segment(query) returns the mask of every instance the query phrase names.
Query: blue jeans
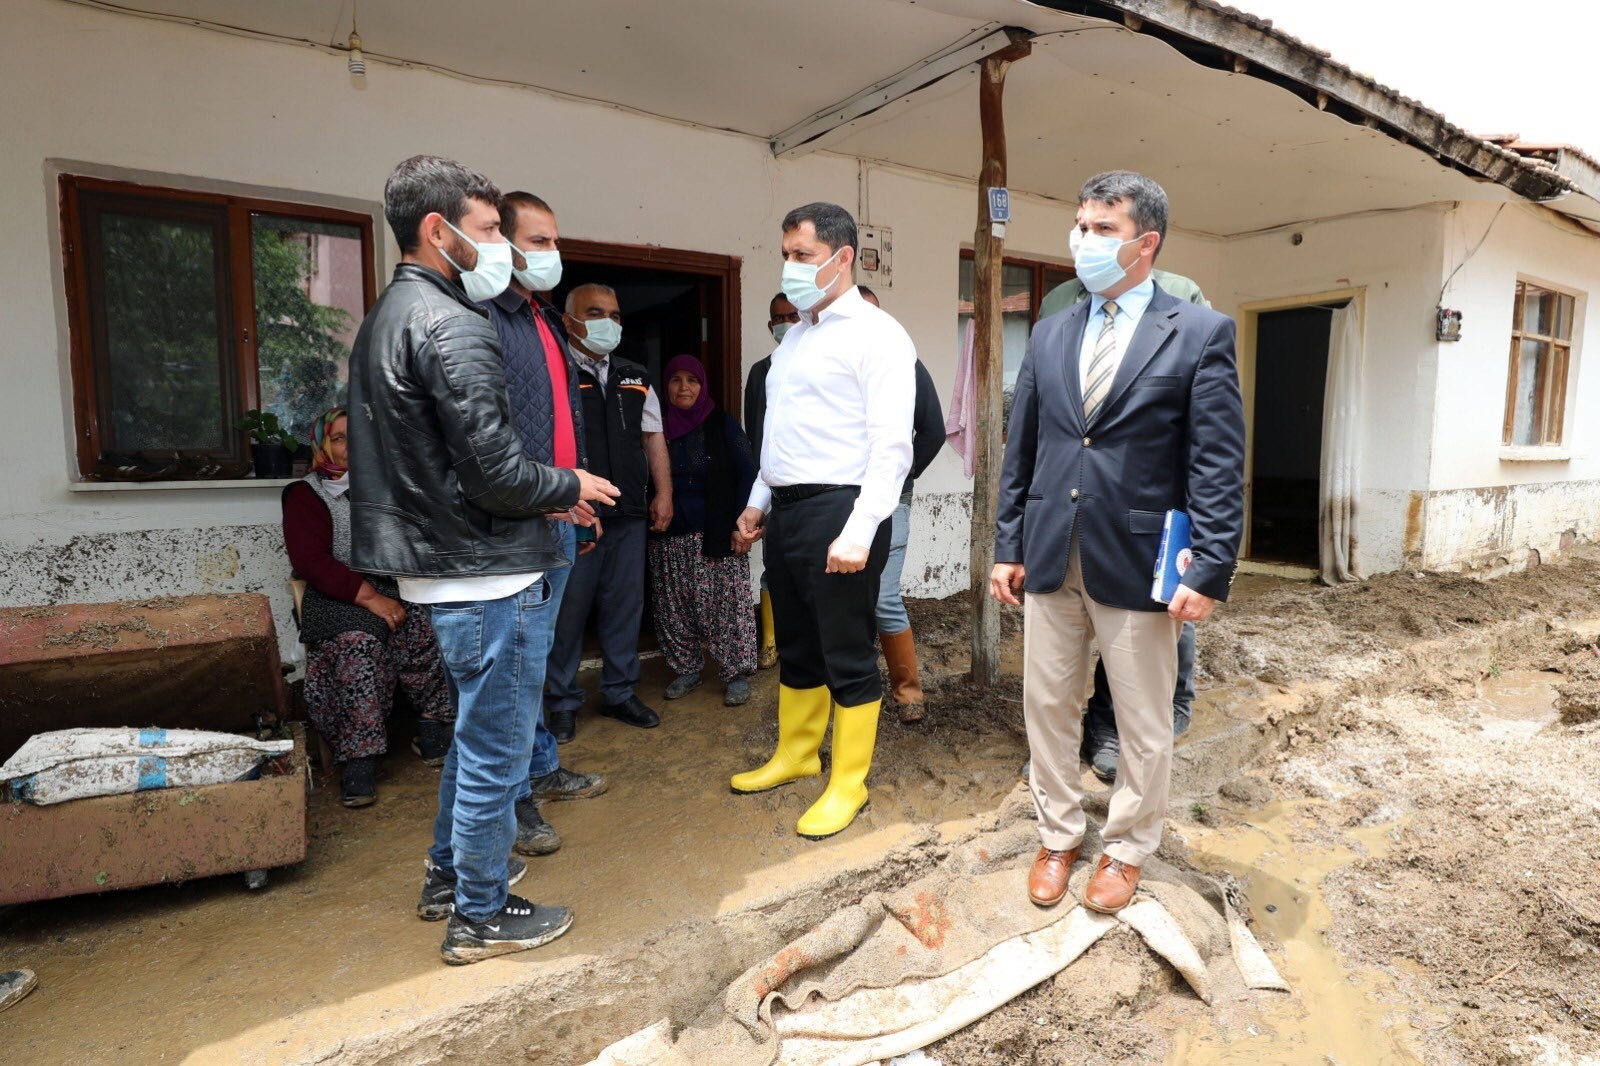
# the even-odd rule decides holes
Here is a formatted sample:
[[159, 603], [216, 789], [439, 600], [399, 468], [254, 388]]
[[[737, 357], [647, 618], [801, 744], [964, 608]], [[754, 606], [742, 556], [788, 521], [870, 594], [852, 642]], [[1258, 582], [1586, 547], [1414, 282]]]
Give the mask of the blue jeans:
[[507, 896], [507, 860], [515, 835], [514, 801], [528, 783], [527, 766], [533, 742], [551, 636], [550, 585], [543, 577], [522, 592], [497, 600], [434, 604], [429, 612], [458, 706], [454, 737], [441, 774], [438, 811], [429, 858], [446, 876], [454, 876], [456, 913], [471, 921], [484, 921], [501, 911]]
[[890, 550], [881, 580], [876, 608], [876, 629], [881, 634], [897, 634], [911, 628], [901, 591], [901, 581], [909, 538], [909, 529], [911, 505], [907, 498], [903, 498], [892, 514]]
[[[560, 765], [556, 738], [547, 727], [543, 711], [543, 694], [541, 685], [540, 704], [535, 715], [535, 737], [529, 769], [529, 780], [554, 772]], [[554, 629], [571, 570], [571, 566], [546, 572], [545, 578], [549, 585], [549, 605], [546, 614], [551, 630], [551, 640], [554, 641]], [[560, 522], [555, 524], [562, 552], [571, 563], [576, 557], [576, 526], [567, 522]], [[531, 784], [525, 784], [518, 797], [520, 801], [531, 796]]]

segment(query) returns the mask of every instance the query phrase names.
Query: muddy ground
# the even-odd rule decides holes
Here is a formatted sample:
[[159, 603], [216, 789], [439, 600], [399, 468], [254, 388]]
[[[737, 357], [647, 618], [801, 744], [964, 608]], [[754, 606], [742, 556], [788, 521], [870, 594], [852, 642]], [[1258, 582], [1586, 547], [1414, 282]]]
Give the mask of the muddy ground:
[[[1179, 744], [1163, 858], [1238, 880], [1261, 938], [1296, 993], [1224, 991], [1209, 1008], [1128, 932], [1114, 931], [1059, 976], [928, 1050], [941, 1063], [1567, 1063], [1600, 1053], [1600, 802], [1600, 552], [1588, 547], [1568, 561], [1482, 584], [1450, 575], [1390, 575], [1338, 589], [1241, 576], [1232, 603], [1201, 629], [1196, 724]], [[863, 891], [903, 884], [938, 856], [928, 825], [992, 812], [1016, 787], [1023, 757], [1019, 613], [1006, 611], [1002, 683], [985, 691], [966, 683], [969, 602], [961, 598], [911, 604], [931, 704], [928, 721], [908, 727], [885, 714], [871, 783], [874, 804], [850, 830], [818, 846], [793, 836], [792, 821], [823, 788], [821, 778], [755, 798], [729, 795], [726, 775], [764, 760], [774, 739], [775, 671], [760, 673], [751, 705], [729, 711], [714, 684], [664, 709], [663, 728], [643, 733], [589, 716], [563, 761], [614, 775], [608, 796], [546, 810], [568, 844], [536, 864], [529, 885], [544, 899], [578, 904], [580, 924], [547, 950], [454, 971], [437, 964], [438, 929], [411, 915], [436, 778], [398, 748], [376, 808], [346, 812], [326, 786], [311, 797], [311, 858], [253, 897], [228, 878], [29, 906], [0, 918], [0, 957], [39, 970], [41, 989], [0, 1020], [8, 1052], [31, 1061], [253, 1061], [444, 1062], [471, 1053], [485, 1061], [576, 1062], [665, 1013], [684, 1023], [745, 968]], [[272, 964], [240, 966], [237, 944], [259, 945]], [[1089, 778], [1091, 818], [1102, 818], [1107, 790]], [[652, 663], [643, 694], [655, 701], [667, 677]]]
[[1586, 547], [1566, 562], [1483, 583], [1453, 575], [1395, 574], [1336, 589], [1256, 579], [1199, 632], [1200, 723], [1208, 711], [1235, 701], [1276, 701], [1274, 750], [1254, 770], [1174, 798], [1163, 856], [1238, 879], [1253, 907], [1254, 929], [1296, 990], [1293, 998], [1270, 992], [1238, 993], [1206, 1008], [1126, 930], [1108, 937], [1057, 977], [928, 1051], [949, 1064], [1080, 1063], [1588, 1063], [1600, 1050], [1600, 641], [1600, 552]]

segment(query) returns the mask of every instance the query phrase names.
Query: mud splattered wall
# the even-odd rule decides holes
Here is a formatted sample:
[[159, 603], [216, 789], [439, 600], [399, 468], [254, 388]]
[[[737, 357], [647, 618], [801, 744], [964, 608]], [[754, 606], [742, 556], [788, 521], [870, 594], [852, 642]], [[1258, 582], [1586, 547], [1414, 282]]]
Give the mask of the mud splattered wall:
[[82, 533], [61, 540], [41, 539], [26, 543], [0, 543], [0, 570], [7, 578], [0, 590], [0, 607], [64, 603], [105, 602], [161, 596], [230, 592], [259, 592], [269, 597], [284, 663], [291, 662], [299, 650], [290, 613], [291, 601], [285, 580], [289, 569], [283, 548], [281, 525], [273, 525]]

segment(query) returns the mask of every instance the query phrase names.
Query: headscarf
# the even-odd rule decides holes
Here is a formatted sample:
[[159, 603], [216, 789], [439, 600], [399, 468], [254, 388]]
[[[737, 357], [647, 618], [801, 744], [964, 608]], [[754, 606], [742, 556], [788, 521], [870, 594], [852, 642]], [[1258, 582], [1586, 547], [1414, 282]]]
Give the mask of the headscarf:
[[700, 382], [701, 390], [694, 405], [687, 410], [681, 409], [669, 401], [664, 407], [664, 427], [667, 440], [674, 440], [686, 435], [701, 425], [715, 408], [707, 383], [707, 375], [703, 365], [694, 355], [680, 354], [670, 359], [664, 371], [663, 382], [668, 384], [679, 371], [688, 371]]
[[342, 478], [347, 472], [347, 467], [336, 462], [333, 458], [328, 446], [327, 438], [332, 426], [339, 418], [348, 415], [345, 407], [335, 407], [326, 412], [313, 421], [310, 431], [312, 454], [311, 469], [325, 479], [334, 480]]

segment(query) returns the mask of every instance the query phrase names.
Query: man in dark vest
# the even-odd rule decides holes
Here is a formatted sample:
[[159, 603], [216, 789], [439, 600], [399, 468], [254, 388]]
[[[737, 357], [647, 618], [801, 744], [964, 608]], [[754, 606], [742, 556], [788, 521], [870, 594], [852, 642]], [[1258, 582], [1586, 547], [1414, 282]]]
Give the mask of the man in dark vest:
[[[577, 369], [569, 349], [561, 316], [544, 295], [561, 281], [559, 235], [555, 213], [543, 199], [524, 190], [506, 194], [500, 204], [501, 231], [512, 246], [512, 279], [505, 292], [482, 304], [500, 339], [513, 422], [526, 454], [538, 463], [562, 469], [585, 467]], [[541, 803], [552, 800], [571, 800], [601, 795], [609, 785], [603, 775], [577, 772], [560, 765], [556, 739], [541, 714], [536, 720], [535, 742], [527, 780], [517, 798], [515, 852], [540, 856], [560, 849], [560, 833], [542, 817]], [[577, 559], [575, 528], [589, 516], [571, 512], [550, 518], [551, 527], [568, 561]], [[549, 609], [544, 616], [551, 641], [571, 568], [549, 571]]]
[[646, 532], [665, 530], [672, 520], [671, 479], [659, 401], [645, 367], [612, 354], [622, 339], [621, 312], [614, 289], [594, 283], [579, 286], [567, 295], [565, 321], [577, 370], [587, 469], [613, 479], [621, 493], [615, 505], [596, 509], [604, 525], [597, 548], [577, 558], [561, 605], [547, 675], [546, 715], [552, 732], [561, 743], [572, 739], [584, 694], [576, 682], [590, 608], [596, 609], [603, 664], [600, 692], [603, 715], [644, 729], [659, 725], [659, 715], [635, 695], [640, 673], [638, 645], [646, 579]]

